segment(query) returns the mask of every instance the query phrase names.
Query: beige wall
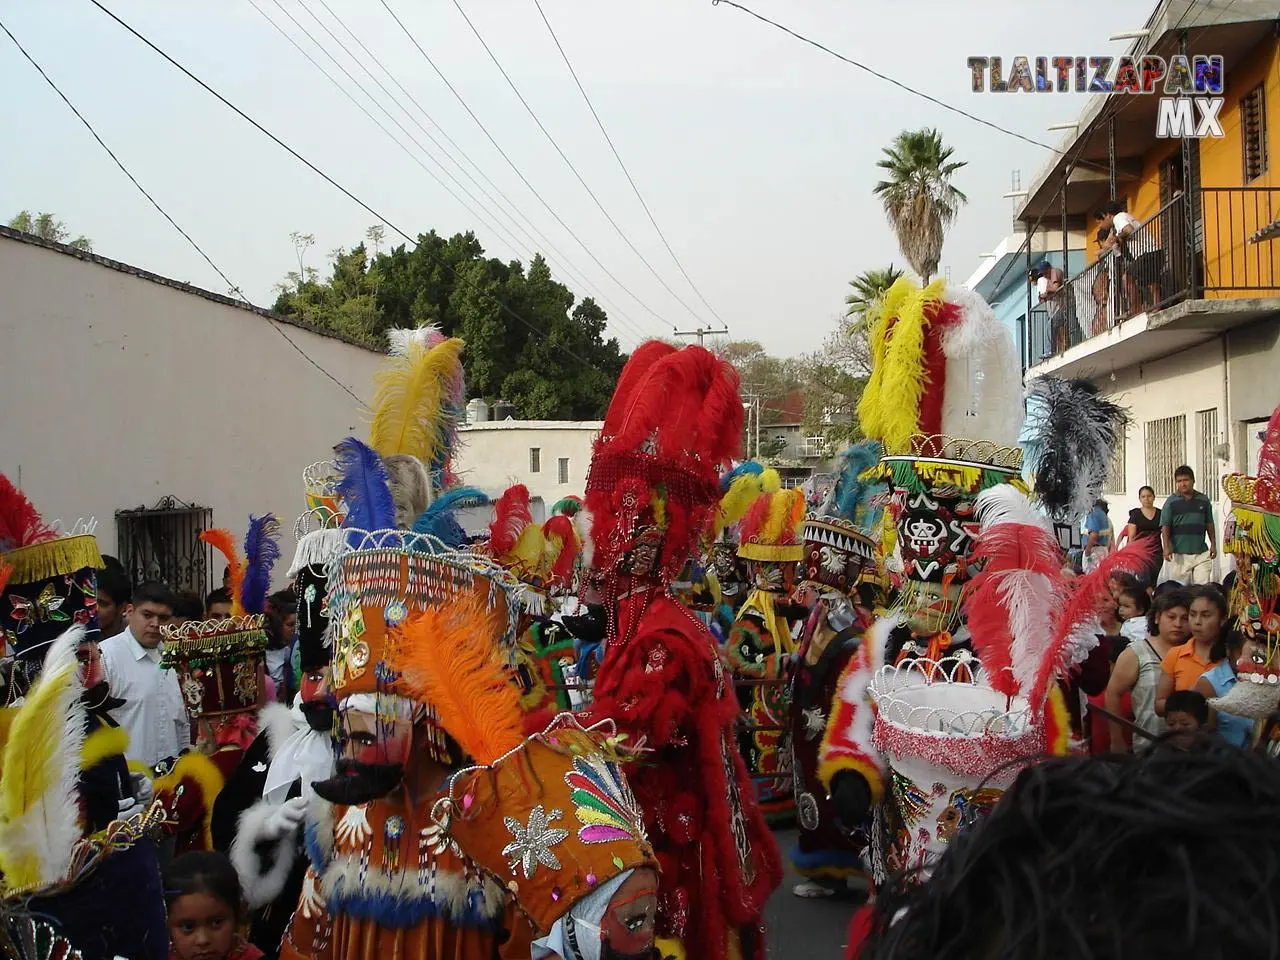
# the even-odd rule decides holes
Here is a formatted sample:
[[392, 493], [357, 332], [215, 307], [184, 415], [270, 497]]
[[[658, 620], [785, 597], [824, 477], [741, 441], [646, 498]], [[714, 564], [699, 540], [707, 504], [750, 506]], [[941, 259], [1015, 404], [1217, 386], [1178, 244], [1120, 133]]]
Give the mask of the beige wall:
[[[602, 424], [598, 421], [532, 421], [507, 420], [478, 423], [462, 428], [455, 469], [464, 482], [476, 486], [494, 498], [512, 484], [523, 483], [528, 487], [531, 497], [540, 497], [546, 510], [564, 496], [583, 495], [593, 442]], [[530, 472], [530, 447], [541, 450], [539, 473]], [[558, 463], [560, 458], [568, 458], [568, 483], [559, 484]]]
[[[250, 513], [275, 512], [284, 519], [283, 551], [291, 560], [293, 520], [304, 509], [300, 473], [309, 463], [329, 457], [333, 444], [348, 434], [368, 435], [360, 405], [303, 357], [276, 331], [283, 330], [307, 355], [366, 400], [380, 355], [228, 305], [53, 250], [0, 236], [0, 337], [5, 355], [0, 370], [0, 405], [7, 413], [0, 431], [0, 471], [20, 485], [46, 518], [97, 517], [99, 541], [104, 552], [117, 553], [114, 511], [152, 505], [166, 495], [213, 508], [214, 523], [242, 534]], [[277, 569], [280, 583], [287, 562]]]

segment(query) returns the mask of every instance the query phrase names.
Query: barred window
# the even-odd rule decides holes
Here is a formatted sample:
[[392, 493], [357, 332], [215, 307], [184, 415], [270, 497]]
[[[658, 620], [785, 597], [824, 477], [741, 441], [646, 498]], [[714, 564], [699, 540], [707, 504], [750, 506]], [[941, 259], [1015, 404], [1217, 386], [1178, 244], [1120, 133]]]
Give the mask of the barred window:
[[569, 458], [558, 458], [558, 484], [567, 484], [569, 481]]
[[1260, 84], [1241, 99], [1241, 128], [1243, 141], [1244, 179], [1247, 183], [1259, 177], [1268, 170], [1267, 138], [1264, 93], [1264, 86]]
[[1156, 492], [1157, 496], [1168, 496], [1174, 491], [1174, 470], [1186, 462], [1186, 438], [1185, 415], [1146, 421], [1144, 434], [1146, 481]]
[[1218, 459], [1216, 453], [1219, 440], [1218, 433], [1218, 412], [1216, 408], [1196, 412], [1199, 448], [1199, 459], [1196, 467], [1198, 488], [1213, 495], [1218, 485]]
[[530, 473], [539, 473], [541, 462], [541, 452], [540, 448], [529, 448], [529, 469]]
[[1105, 486], [1105, 490], [1109, 492], [1122, 493], [1127, 490], [1126, 477], [1126, 446], [1127, 432], [1121, 435], [1112, 454]]

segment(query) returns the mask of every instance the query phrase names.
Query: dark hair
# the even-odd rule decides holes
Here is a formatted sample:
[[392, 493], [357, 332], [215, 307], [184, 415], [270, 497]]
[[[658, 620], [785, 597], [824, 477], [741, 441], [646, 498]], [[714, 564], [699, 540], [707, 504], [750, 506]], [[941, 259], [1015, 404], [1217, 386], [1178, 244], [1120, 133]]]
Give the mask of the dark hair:
[[136, 606], [145, 603], [151, 603], [167, 607], [172, 611], [175, 603], [175, 595], [168, 585], [160, 581], [148, 581], [139, 585], [133, 590], [131, 602]]
[[1151, 605], [1151, 599], [1145, 590], [1139, 585], [1125, 586], [1120, 592], [1120, 597], [1127, 597], [1131, 599], [1138, 610], [1140, 615], [1148, 615]]
[[1183, 607], [1189, 610], [1190, 600], [1187, 591], [1180, 586], [1161, 592], [1158, 588], [1148, 614], [1148, 626], [1150, 635], [1159, 636], [1158, 620], [1162, 613], [1176, 607]]
[[182, 896], [201, 893], [217, 898], [227, 904], [233, 911], [237, 921], [243, 920], [244, 911], [240, 881], [235, 869], [226, 854], [216, 851], [194, 851], [183, 854], [172, 861], [164, 875], [164, 892], [166, 907], [171, 909], [175, 901]]
[[1195, 479], [1195, 475], [1191, 466], [1184, 464], [1176, 468], [1174, 475], [1175, 480], [1184, 476], [1190, 478], [1194, 484]]
[[1171, 712], [1178, 712], [1185, 713], [1193, 717], [1202, 726], [1208, 722], [1209, 712], [1208, 702], [1202, 694], [1194, 690], [1181, 690], [1170, 693], [1165, 702], [1165, 710], [1166, 716]]
[[[1110, 232], [1107, 227], [1103, 226], [1098, 228], [1095, 235], [1095, 241], [1099, 243], [1105, 241]], [[1099, 212], [1096, 216], [1097, 220], [1101, 218], [1102, 214]]]
[[1104, 208], [1106, 213], [1113, 214], [1124, 212], [1126, 205], [1123, 201], [1115, 200], [1108, 203]]
[[1106, 513], [1109, 509], [1109, 503], [1104, 499], [1099, 498], [1093, 503], [1093, 508], [1101, 510]]
[[1280, 868], [1274, 811], [1280, 803], [1280, 767], [1264, 757], [1198, 736], [1194, 750], [1158, 743], [1138, 754], [1055, 758], [1025, 769], [987, 817], [951, 840], [925, 884], [899, 874], [877, 891], [870, 936], [861, 954], [865, 960], [930, 960], [940, 957], [1034, 960], [1092, 956], [1195, 957], [1199, 960], [1274, 956], [1280, 930], [1275, 879]]
[[1221, 630], [1210, 651], [1210, 660], [1216, 662], [1224, 660], [1241, 650], [1247, 638], [1243, 632], [1239, 630], [1236, 621], [1232, 618]]
[[173, 616], [187, 620], [199, 620], [203, 618], [204, 608], [198, 595], [191, 591], [181, 591], [174, 594], [172, 608]]
[[209, 593], [206, 597], [204, 603], [204, 608], [207, 612], [214, 604], [231, 603], [231, 598], [229, 590], [222, 588], [217, 588]]
[[104, 595], [118, 606], [122, 606], [131, 602], [133, 590], [131, 582], [123, 565], [114, 557], [104, 556], [105, 567], [97, 571], [97, 590], [100, 597]]
[[1153, 497], [1155, 496], [1155, 492], [1154, 488], [1148, 485], [1144, 485], [1139, 488], [1138, 493], [1140, 497], [1143, 491], [1150, 491]]
[[1219, 587], [1214, 584], [1202, 584], [1190, 587], [1187, 591], [1189, 601], [1188, 605], [1198, 599], [1207, 599], [1217, 607], [1224, 623], [1229, 616], [1228, 604], [1225, 596]]

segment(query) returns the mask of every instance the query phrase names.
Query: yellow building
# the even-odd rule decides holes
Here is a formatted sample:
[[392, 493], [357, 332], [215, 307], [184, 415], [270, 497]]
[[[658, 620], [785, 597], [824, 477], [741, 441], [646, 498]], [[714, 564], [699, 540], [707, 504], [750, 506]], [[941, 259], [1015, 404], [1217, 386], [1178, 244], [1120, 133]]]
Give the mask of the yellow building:
[[[1017, 218], [1028, 232], [1050, 227], [1086, 231], [1086, 267], [1070, 278], [1060, 294], [1032, 307], [1027, 322], [1027, 375], [1086, 377], [1130, 408], [1133, 423], [1107, 483], [1112, 520], [1119, 531], [1142, 486], [1151, 485], [1160, 499], [1172, 492], [1173, 470], [1183, 463], [1194, 467], [1198, 488], [1220, 503], [1220, 475], [1256, 466], [1260, 429], [1280, 400], [1280, 7], [1276, 0], [1235, 0], [1227, 5], [1199, 0], [1168, 0], [1159, 4], [1126, 54], [1133, 57], [1222, 56], [1221, 137], [1163, 138], [1157, 135], [1160, 96], [1116, 93], [1093, 96], [1054, 157], [1031, 186]], [[1118, 250], [1101, 248], [1098, 213], [1114, 202], [1137, 222]]]

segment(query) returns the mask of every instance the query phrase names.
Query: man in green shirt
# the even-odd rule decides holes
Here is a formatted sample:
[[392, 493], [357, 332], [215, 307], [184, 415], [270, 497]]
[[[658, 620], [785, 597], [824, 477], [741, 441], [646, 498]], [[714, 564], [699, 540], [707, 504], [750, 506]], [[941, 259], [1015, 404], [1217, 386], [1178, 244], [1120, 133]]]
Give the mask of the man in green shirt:
[[1167, 498], [1161, 510], [1161, 536], [1168, 577], [1184, 584], [1204, 584], [1213, 582], [1213, 561], [1216, 557], [1217, 548], [1214, 527], [1212, 504], [1204, 494], [1194, 489], [1194, 472], [1190, 466], [1182, 465], [1174, 473], [1175, 493]]

